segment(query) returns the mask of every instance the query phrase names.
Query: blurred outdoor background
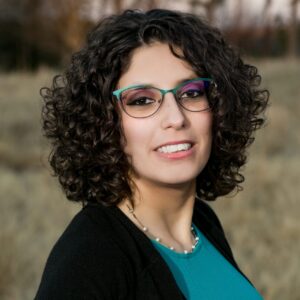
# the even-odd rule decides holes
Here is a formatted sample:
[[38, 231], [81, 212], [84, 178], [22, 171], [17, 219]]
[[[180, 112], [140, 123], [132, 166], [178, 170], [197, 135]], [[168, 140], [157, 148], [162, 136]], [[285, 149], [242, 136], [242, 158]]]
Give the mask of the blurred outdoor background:
[[45, 262], [53, 245], [75, 213], [80, 209], [80, 205], [71, 203], [64, 196], [56, 179], [51, 176], [51, 171], [47, 161], [49, 146], [42, 136], [40, 119], [41, 101], [38, 90], [43, 86], [50, 85], [53, 76], [61, 71], [69, 62], [71, 53], [78, 50], [83, 45], [87, 31], [104, 15], [119, 12], [126, 8], [138, 8], [145, 9], [157, 7], [176, 9], [198, 13], [220, 28], [229, 42], [239, 48], [245, 60], [257, 66], [263, 78], [262, 85], [270, 90], [271, 94], [267, 126], [257, 133], [256, 140], [250, 149], [249, 161], [244, 170], [246, 178], [243, 191], [234, 197], [226, 197], [211, 204], [217, 212], [223, 224], [237, 262], [266, 300], [300, 300], [300, 160], [299, 156], [300, 136], [300, 0], [294, 0], [179, 0], [133, 1], [111, 0], [0, 0], [0, 300], [27, 299], [33, 298], [39, 283]]

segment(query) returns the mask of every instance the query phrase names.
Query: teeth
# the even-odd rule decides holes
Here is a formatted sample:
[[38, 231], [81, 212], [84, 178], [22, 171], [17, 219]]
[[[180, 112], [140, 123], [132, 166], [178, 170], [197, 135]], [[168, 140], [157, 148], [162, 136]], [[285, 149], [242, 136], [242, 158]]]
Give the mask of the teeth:
[[172, 153], [190, 149], [193, 146], [189, 143], [183, 143], [185, 144], [170, 145], [161, 147], [156, 151], [163, 153]]

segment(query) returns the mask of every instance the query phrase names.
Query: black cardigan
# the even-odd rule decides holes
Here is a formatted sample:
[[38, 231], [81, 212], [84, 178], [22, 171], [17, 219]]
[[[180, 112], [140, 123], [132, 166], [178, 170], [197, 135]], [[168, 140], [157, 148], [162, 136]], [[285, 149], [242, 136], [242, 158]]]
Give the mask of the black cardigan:
[[[114, 299], [169, 300], [185, 299], [177, 285], [171, 272], [165, 262], [146, 235], [117, 207], [106, 207], [100, 204], [89, 204], [76, 215], [57, 242], [51, 252], [46, 264], [39, 288], [35, 299], [54, 300]], [[193, 217], [193, 221], [202, 232], [233, 266], [251, 283], [248, 279], [240, 270], [234, 259], [233, 255], [217, 216], [209, 205], [203, 201], [196, 200]]]

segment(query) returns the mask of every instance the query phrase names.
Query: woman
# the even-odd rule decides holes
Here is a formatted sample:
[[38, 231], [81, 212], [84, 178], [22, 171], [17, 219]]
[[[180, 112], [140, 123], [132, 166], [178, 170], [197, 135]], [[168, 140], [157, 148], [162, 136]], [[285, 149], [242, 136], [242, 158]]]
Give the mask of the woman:
[[54, 78], [53, 87], [41, 90], [44, 98], [43, 121], [45, 135], [53, 141], [53, 149], [50, 162], [69, 200], [82, 202], [84, 207], [75, 217], [55, 245], [48, 259], [36, 299], [263, 299], [237, 265], [219, 220], [207, 202], [239, 189], [244, 179], [239, 171], [246, 161], [246, 149], [254, 139], [252, 134], [265, 123], [261, 115], [267, 106], [268, 92], [259, 88], [260, 78], [255, 67], [243, 63], [239, 56], [225, 42], [218, 30], [211, 27], [194, 15], [167, 10], [155, 9], [147, 12], [129, 11], [103, 19], [88, 36], [87, 45], [79, 52], [73, 55], [71, 64], [64, 76]]

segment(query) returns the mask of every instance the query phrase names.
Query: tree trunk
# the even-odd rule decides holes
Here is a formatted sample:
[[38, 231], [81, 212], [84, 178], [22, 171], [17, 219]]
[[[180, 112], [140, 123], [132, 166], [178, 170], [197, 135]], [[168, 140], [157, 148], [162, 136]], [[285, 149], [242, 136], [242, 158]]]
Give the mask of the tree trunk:
[[114, 13], [118, 13], [117, 14], [121, 12], [123, 8], [123, 2], [125, 1], [121, 0], [114, 0], [113, 3], [113, 7]]
[[291, 6], [290, 4], [291, 12], [291, 16], [290, 23], [288, 27], [288, 49], [287, 53], [288, 57], [293, 58], [297, 56], [297, 11], [297, 7], [299, 3], [299, 0], [291, 0]]

